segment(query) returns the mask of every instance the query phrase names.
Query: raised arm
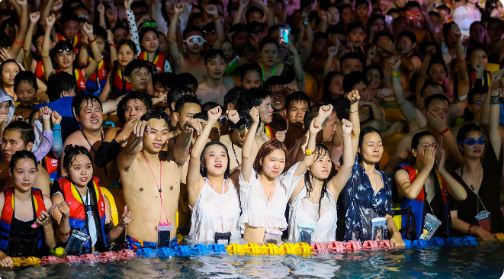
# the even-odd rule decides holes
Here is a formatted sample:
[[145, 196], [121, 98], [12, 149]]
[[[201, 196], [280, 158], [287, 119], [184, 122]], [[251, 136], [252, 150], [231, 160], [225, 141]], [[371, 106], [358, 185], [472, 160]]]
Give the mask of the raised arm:
[[28, 28], [28, 13], [27, 0], [16, 0], [16, 3], [20, 6], [21, 10], [19, 23], [20, 23], [19, 30], [17, 30], [17, 33], [13, 43], [10, 48], [9, 50], [11, 57], [12, 57], [16, 58], [24, 44], [23, 41], [25, 38], [26, 32]]
[[177, 42], [177, 31], [179, 19], [181, 14], [184, 10], [187, 4], [183, 3], [177, 3], [175, 6], [175, 13], [170, 23], [169, 28], [167, 39], [168, 41], [170, 53], [172, 57], [174, 64], [175, 68], [179, 67], [182, 63], [182, 56], [179, 50]]
[[196, 203], [202, 188], [203, 184], [203, 178], [200, 172], [200, 168], [201, 164], [200, 160], [203, 150], [205, 146], [208, 141], [208, 138], [212, 129], [217, 122], [222, 113], [221, 107], [217, 106], [207, 112], [208, 117], [208, 121], [201, 133], [197, 138], [192, 148], [188, 171], [187, 176], [187, 182], [189, 198], [189, 205], [192, 206]]
[[346, 184], [351, 175], [352, 168], [354, 163], [355, 157], [353, 153], [352, 138], [352, 132], [353, 126], [351, 122], [345, 119], [342, 119], [343, 143], [343, 163], [340, 167], [338, 172], [328, 183], [327, 188], [331, 193], [336, 200], [339, 194], [343, 188]]
[[407, 171], [401, 169], [396, 172], [394, 177], [400, 196], [409, 199], [415, 199], [423, 188], [434, 166], [435, 161], [436, 147], [432, 146], [431, 146], [417, 150], [416, 159], [421, 167], [421, 169], [418, 173], [414, 181], [410, 181], [409, 175]]
[[30, 21], [26, 34], [23, 46], [24, 54], [24, 64], [26, 69], [30, 71], [32, 64], [32, 59], [31, 50], [33, 34], [35, 28], [40, 18], [40, 14], [39, 12], [30, 13], [29, 19]]
[[86, 68], [85, 73], [86, 78], [87, 78], [93, 74], [97, 69], [100, 62], [103, 58], [103, 56], [98, 47], [96, 41], [96, 37], [93, 32], [93, 26], [85, 22], [82, 29], [84, 33], [85, 33], [92, 52], [93, 58], [93, 59], [88, 65]]
[[293, 43], [289, 43], [286, 47], [292, 53], [294, 62], [293, 61], [293, 65], [297, 82], [298, 88], [300, 91], [304, 91], [304, 72], [298, 52], [294, 44]]
[[138, 29], [136, 23], [135, 15], [131, 9], [131, 5], [133, 2], [133, 0], [125, 0], [124, 2], [124, 6], [126, 11], [128, 26], [130, 30], [131, 39], [135, 44], [137, 50], [137, 54], [141, 52], [141, 46], [140, 48]]
[[459, 181], [454, 178], [445, 168], [445, 159], [446, 159], [444, 150], [442, 148], [438, 148], [438, 160], [437, 164], [438, 170], [441, 175], [445, 181], [447, 185], [447, 189], [450, 195], [459, 201], [464, 201], [467, 197], [467, 193], [463, 186], [461, 185]]
[[332, 46], [327, 49], [327, 57], [326, 62], [324, 68], [324, 73], [323, 71], [324, 76], [328, 74], [330, 72], [334, 70], [333, 67], [333, 63], [334, 65], [335, 58], [338, 54], [339, 49], [339, 45], [335, 45], [337, 46]]
[[191, 147], [191, 142], [195, 131], [198, 136], [201, 133], [203, 120], [199, 119], [195, 119], [193, 118], [186, 122], [184, 129], [180, 134], [176, 136], [175, 141], [176, 143], [174, 147], [173, 154], [174, 159], [176, 163], [180, 166], [184, 164], [188, 159]]
[[360, 96], [358, 90], [354, 89], [347, 94], [347, 98], [350, 102], [350, 104], [349, 117], [353, 127], [352, 134], [352, 149], [353, 159], [356, 156], [359, 142], [360, 128], [359, 105]]
[[492, 146], [495, 154], [498, 159], [500, 156], [502, 145], [502, 138], [500, 132], [499, 126], [500, 106], [500, 96], [503, 96], [504, 92], [504, 70], [501, 70], [495, 75], [494, 80], [490, 94], [486, 95], [490, 95], [489, 106], [490, 106], [489, 113], [490, 114], [489, 121], [489, 135]]
[[206, 8], [206, 13], [211, 16], [215, 24], [216, 36], [217, 38], [212, 47], [215, 49], [220, 49], [222, 43], [225, 39], [224, 28], [222, 21], [220, 18], [218, 10], [216, 6], [214, 5], [207, 5]]
[[134, 124], [133, 131], [131, 134], [125, 147], [121, 151], [118, 156], [118, 166], [119, 170], [127, 172], [136, 158], [138, 154], [143, 148], [143, 138], [147, 124], [147, 121], [140, 121]]
[[252, 172], [253, 165], [255, 158], [256, 154], [252, 154], [255, 148], [255, 135], [256, 135], [260, 120], [259, 117], [259, 112], [257, 107], [253, 107], [249, 113], [251, 117], [253, 122], [247, 134], [242, 150], [242, 156], [241, 175], [245, 182], [249, 182]]
[[99, 26], [103, 28], [103, 29], [107, 29], [105, 15], [105, 7], [101, 1], [97, 6], [98, 15], [99, 17]]
[[44, 75], [47, 81], [49, 77], [54, 71], [53, 65], [50, 56], [50, 50], [52, 41], [51, 40], [51, 30], [53, 29], [55, 21], [55, 16], [56, 15], [52, 14], [46, 18], [46, 27], [45, 31], [41, 50], [41, 54], [44, 68]]
[[243, 19], [243, 15], [245, 11], [249, 4], [250, 0], [240, 0], [239, 6], [238, 9], [235, 14], [233, 20], [233, 24], [244, 23]]

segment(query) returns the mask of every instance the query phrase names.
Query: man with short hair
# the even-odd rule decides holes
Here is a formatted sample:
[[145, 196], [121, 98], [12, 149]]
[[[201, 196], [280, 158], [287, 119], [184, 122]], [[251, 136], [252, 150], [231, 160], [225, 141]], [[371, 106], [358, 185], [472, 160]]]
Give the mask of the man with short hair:
[[224, 54], [221, 50], [211, 49], [206, 53], [205, 58], [206, 75], [203, 81], [199, 83], [196, 94], [203, 104], [209, 102], [214, 102], [222, 106], [224, 102], [224, 96], [230, 89], [234, 87], [234, 82], [232, 78], [228, 77], [224, 77], [224, 73], [226, 66]]

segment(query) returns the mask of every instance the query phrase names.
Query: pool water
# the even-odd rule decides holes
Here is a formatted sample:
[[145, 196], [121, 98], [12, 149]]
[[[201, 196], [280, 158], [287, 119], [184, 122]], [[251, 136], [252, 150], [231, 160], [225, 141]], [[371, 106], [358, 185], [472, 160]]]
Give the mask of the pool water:
[[487, 243], [476, 247], [450, 248], [436, 248], [421, 250], [366, 251], [354, 253], [327, 255], [309, 257], [287, 256], [231, 256], [227, 255], [195, 257], [191, 258], [153, 259], [144, 259], [138, 258], [127, 261], [103, 264], [77, 264], [73, 265], [63, 264], [23, 268], [12, 271], [0, 271], [1, 278], [137, 278], [297, 278], [464, 278], [501, 278], [504, 270], [504, 243], [496, 244]]

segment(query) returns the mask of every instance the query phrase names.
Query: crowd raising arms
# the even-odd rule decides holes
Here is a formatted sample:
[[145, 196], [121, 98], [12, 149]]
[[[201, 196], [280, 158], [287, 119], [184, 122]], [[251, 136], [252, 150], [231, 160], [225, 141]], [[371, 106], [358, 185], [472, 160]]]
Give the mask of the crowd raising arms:
[[[96, 3], [96, 11], [85, 3], [47, 0], [37, 7], [24, 0], [0, 2], [0, 121], [1, 144], [0, 181], [0, 267], [13, 267], [13, 256], [46, 256], [48, 248], [66, 247], [69, 254], [101, 252], [119, 247], [135, 249], [178, 245], [180, 233], [188, 243], [260, 243], [389, 240], [393, 247], [402, 248], [405, 239], [475, 235], [484, 240], [495, 240], [495, 233], [503, 232], [502, 107], [504, 92], [503, 49], [504, 18], [499, 4], [487, 3], [482, 14], [472, 4], [407, 2], [390, 4], [380, 1], [357, 0], [355, 6], [331, 1], [311, 4], [248, 0], [229, 3], [147, 0], [125, 0], [122, 6], [106, 2]], [[463, 7], [472, 9], [471, 18], [460, 17]], [[82, 250], [74, 245], [80, 238]], [[18, 245], [20, 239], [31, 247]]]

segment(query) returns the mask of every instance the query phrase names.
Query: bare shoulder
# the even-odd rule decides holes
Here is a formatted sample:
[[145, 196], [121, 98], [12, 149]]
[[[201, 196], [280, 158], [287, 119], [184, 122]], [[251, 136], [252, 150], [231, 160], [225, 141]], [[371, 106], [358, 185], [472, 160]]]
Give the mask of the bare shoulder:
[[83, 139], [82, 132], [79, 130], [78, 130], [74, 132], [67, 137], [64, 144], [66, 146], [71, 144], [74, 145], [83, 145], [84, 137]]
[[117, 127], [112, 127], [108, 129], [107, 129], [105, 133], [104, 140], [105, 141], [109, 142], [115, 139], [115, 138], [119, 132], [121, 128]]

